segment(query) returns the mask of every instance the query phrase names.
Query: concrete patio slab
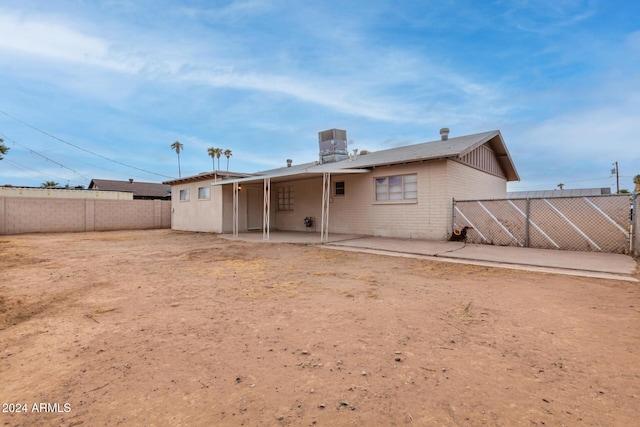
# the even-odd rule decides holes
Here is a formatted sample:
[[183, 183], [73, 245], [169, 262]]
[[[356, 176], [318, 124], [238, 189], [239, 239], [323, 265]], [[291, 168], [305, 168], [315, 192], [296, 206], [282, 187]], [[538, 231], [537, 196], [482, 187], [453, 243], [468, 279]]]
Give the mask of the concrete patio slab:
[[[321, 238], [320, 233], [314, 232], [282, 231], [271, 231], [269, 235], [269, 240], [263, 240], [263, 235], [262, 231], [240, 232], [237, 238], [230, 234], [220, 234], [219, 237], [231, 240], [238, 240], [252, 242], [290, 243], [301, 244], [321, 244]], [[329, 243], [338, 242], [344, 240], [356, 239], [363, 236], [348, 234], [337, 234], [333, 233], [329, 235]]]
[[[438, 261], [469, 264], [521, 270], [629, 281], [639, 281], [634, 277], [638, 263], [628, 255], [593, 252], [581, 252], [528, 248], [470, 244], [462, 242], [435, 241], [364, 236], [344, 234], [329, 234], [329, 242], [321, 244], [319, 233], [309, 232], [272, 231], [267, 242], [276, 243], [288, 243], [314, 245], [327, 249], [353, 251], [393, 256], [408, 257]], [[223, 238], [255, 242], [264, 242], [262, 232], [240, 233], [238, 237], [226, 234], [219, 235]]]
[[571, 275], [612, 279], [638, 281], [632, 276], [636, 273], [637, 263], [632, 257], [620, 254], [567, 251], [514, 247], [471, 244], [466, 244], [462, 242], [447, 242], [383, 238], [366, 236], [358, 239], [337, 241], [328, 245], [334, 247], [366, 249], [381, 253], [391, 252], [431, 257], [435, 260], [449, 262], [456, 262], [532, 271], [539, 271]]

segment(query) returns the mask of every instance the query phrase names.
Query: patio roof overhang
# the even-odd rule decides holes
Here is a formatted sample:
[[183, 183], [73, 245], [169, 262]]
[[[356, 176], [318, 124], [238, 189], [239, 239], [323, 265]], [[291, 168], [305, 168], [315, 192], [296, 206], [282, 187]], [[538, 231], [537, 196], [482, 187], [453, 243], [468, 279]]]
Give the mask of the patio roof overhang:
[[322, 203], [321, 242], [328, 242], [329, 207], [331, 174], [337, 175], [348, 174], [359, 174], [371, 172], [369, 169], [348, 169], [332, 167], [329, 165], [316, 165], [311, 167], [277, 171], [264, 175], [225, 180], [211, 183], [211, 186], [228, 185], [233, 185], [233, 233], [234, 237], [238, 237], [238, 232], [239, 192], [241, 184], [255, 184], [262, 183], [263, 193], [263, 208], [262, 215], [263, 221], [262, 226], [263, 240], [269, 240], [270, 226], [270, 195], [272, 182], [282, 182], [299, 180], [322, 176], [323, 180]]
[[259, 183], [267, 179], [273, 182], [281, 182], [305, 179], [315, 177], [320, 177], [327, 173], [335, 175], [345, 174], [368, 173], [371, 169], [359, 168], [355, 169], [337, 168], [329, 168], [314, 167], [310, 168], [294, 170], [290, 171], [286, 171], [248, 177], [228, 179], [211, 183], [211, 186], [226, 185], [237, 183], [239, 184], [250, 183]]

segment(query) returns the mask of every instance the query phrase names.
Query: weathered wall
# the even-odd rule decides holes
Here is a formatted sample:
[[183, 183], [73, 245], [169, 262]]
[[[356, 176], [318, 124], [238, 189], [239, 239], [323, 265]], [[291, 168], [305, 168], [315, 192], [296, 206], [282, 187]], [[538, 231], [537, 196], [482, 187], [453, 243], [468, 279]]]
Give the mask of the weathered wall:
[[170, 228], [171, 224], [171, 205], [170, 201], [150, 200], [113, 200], [42, 198], [16, 197], [0, 197], [0, 234], [17, 234], [41, 232], [73, 232], [139, 229]]

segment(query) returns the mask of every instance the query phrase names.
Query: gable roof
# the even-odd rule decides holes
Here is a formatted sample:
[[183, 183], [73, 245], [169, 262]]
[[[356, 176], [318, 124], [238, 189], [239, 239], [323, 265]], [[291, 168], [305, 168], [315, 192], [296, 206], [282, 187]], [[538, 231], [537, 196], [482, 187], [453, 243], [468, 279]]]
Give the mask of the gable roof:
[[343, 166], [357, 168], [370, 167], [426, 160], [431, 160], [447, 158], [452, 159], [458, 159], [482, 145], [487, 143], [493, 151], [508, 181], [517, 181], [519, 177], [499, 130], [487, 132], [422, 143], [373, 152], [340, 162], [341, 163], [348, 162], [351, 166]]
[[170, 196], [170, 186], [165, 184], [144, 182], [96, 179], [92, 179], [88, 188], [92, 189], [108, 191], [117, 191], [132, 192], [135, 197], [160, 198], [166, 198]]
[[[486, 144], [493, 152], [508, 181], [518, 181], [519, 177], [499, 130], [495, 130], [481, 133], [399, 147], [362, 154], [340, 161], [324, 163], [312, 162], [278, 168], [245, 175], [212, 183], [212, 185], [222, 185], [227, 184], [259, 181], [265, 178], [273, 178], [279, 180], [296, 177], [297, 178], [321, 174], [325, 172], [338, 173], [363, 173], [375, 167], [439, 159], [451, 159], [461, 161], [462, 157], [479, 147]], [[198, 175], [181, 180], [198, 179]], [[165, 182], [175, 184], [178, 180]]]

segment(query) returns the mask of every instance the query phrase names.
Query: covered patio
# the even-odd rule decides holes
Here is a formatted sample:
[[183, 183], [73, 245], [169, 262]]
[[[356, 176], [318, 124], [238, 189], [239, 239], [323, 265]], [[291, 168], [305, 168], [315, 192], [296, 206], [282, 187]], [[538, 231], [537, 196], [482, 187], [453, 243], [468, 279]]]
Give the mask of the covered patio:
[[[357, 168], [351, 169], [337, 167], [333, 164], [309, 164], [296, 167], [288, 167], [263, 175], [212, 182], [211, 186], [232, 186], [233, 201], [232, 206], [232, 236], [237, 239], [241, 232], [239, 225], [239, 193], [242, 189], [242, 186], [262, 189], [262, 209], [261, 213], [262, 221], [260, 238], [265, 241], [271, 241], [271, 217], [273, 209], [271, 205], [272, 191], [272, 183], [294, 182], [311, 178], [322, 178], [322, 187], [321, 194], [317, 194], [317, 199], [321, 206], [320, 233], [314, 232], [303, 233], [305, 240], [315, 239], [312, 243], [326, 243], [333, 240], [329, 236], [329, 216], [330, 212], [329, 205], [331, 194], [331, 175], [359, 174], [371, 172], [367, 169]], [[295, 234], [287, 235], [278, 234], [279, 238], [302, 238]], [[258, 240], [256, 232], [250, 232], [251, 240]]]

